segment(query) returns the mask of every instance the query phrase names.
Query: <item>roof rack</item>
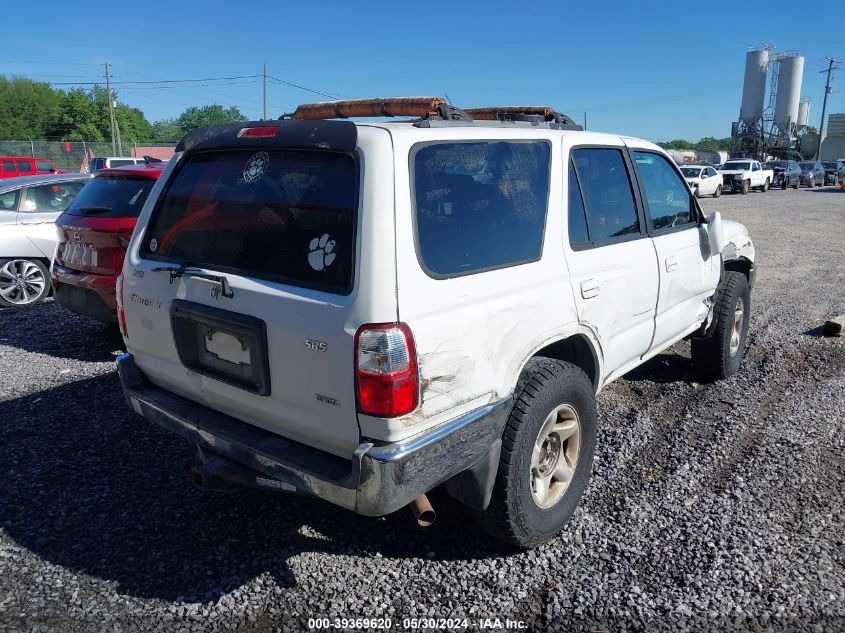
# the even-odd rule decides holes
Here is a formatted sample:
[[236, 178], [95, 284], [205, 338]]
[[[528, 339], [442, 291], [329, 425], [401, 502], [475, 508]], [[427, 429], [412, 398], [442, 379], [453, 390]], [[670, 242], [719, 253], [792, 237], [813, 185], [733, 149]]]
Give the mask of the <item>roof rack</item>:
[[535, 126], [545, 122], [553, 128], [583, 130], [569, 117], [547, 106], [510, 106], [461, 109], [453, 106], [441, 97], [394, 97], [392, 98], [354, 99], [313, 103], [299, 105], [294, 112], [282, 115], [279, 119], [312, 120], [382, 117], [418, 117], [414, 124], [420, 126], [429, 126], [434, 123], [464, 123], [493, 121], [503, 123], [527, 123]]

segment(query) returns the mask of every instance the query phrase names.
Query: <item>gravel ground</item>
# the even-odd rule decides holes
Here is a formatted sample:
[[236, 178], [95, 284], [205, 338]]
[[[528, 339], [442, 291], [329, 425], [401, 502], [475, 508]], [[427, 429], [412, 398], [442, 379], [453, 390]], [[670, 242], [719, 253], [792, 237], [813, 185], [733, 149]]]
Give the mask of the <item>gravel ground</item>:
[[400, 631], [405, 617], [468, 618], [470, 630], [484, 626], [484, 618], [511, 618], [530, 630], [610, 631], [630, 630], [845, 631], [845, 430], [845, 339], [820, 338], [822, 320], [844, 312], [845, 194], [829, 189], [759, 193], [702, 200], [706, 212], [717, 210], [748, 225], [757, 245], [759, 266], [747, 360], [738, 376], [715, 385], [696, 384], [689, 368], [689, 344], [680, 344], [608, 387], [599, 397], [600, 431], [593, 477], [578, 511], [561, 536], [538, 550], [512, 555], [482, 537], [457, 505], [436, 497], [439, 523], [425, 531], [416, 527], [407, 511], [379, 519], [361, 517], [315, 500], [254, 491], [231, 495], [197, 492], [188, 481], [189, 447], [128, 411], [112, 364], [122, 344], [114, 330], [66, 312], [51, 303], [16, 312], [0, 311], [0, 626], [0, 630], [233, 630], [238, 631], [307, 630], [310, 617], [389, 617]]

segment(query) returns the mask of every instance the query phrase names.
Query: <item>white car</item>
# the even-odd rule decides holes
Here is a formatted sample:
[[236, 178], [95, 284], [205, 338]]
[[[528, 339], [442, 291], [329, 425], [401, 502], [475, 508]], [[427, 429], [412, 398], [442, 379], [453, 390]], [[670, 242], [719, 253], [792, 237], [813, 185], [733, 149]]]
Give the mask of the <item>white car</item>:
[[0, 181], [0, 307], [15, 307], [39, 302], [46, 298], [50, 291], [49, 269], [57, 241], [57, 235], [54, 222], [69, 205], [91, 176], [87, 174], [62, 174], [20, 177]]
[[722, 192], [722, 179], [717, 172], [712, 166], [695, 165], [682, 165], [680, 169], [687, 182], [697, 197], [705, 196], [709, 195], [718, 198]]
[[[439, 98], [401, 98], [303, 105], [287, 119], [219, 125], [188, 134], [151, 192], [129, 244], [118, 288], [118, 317], [128, 352], [117, 360], [128, 403], [139, 414], [189, 440], [197, 452], [192, 479], [203, 487], [252, 485], [313, 495], [364, 515], [383, 515], [409, 505], [423, 523], [432, 518], [425, 494], [440, 485], [475, 514], [484, 529], [517, 547], [530, 548], [551, 539], [572, 515], [588, 481], [597, 439], [596, 391], [682, 339], [692, 338], [692, 364], [703, 380], [735, 374], [743, 358], [755, 272], [754, 247], [746, 229], [715, 214], [705, 217], [676, 165], [658, 145], [639, 139], [582, 131], [571, 119], [548, 108], [457, 109]], [[395, 122], [348, 120], [391, 115], [413, 118]]]
[[723, 190], [738, 192], [745, 196], [752, 188], [766, 193], [774, 181], [774, 171], [763, 167], [759, 161], [748, 159], [730, 159], [721, 166], [718, 172], [723, 181]]

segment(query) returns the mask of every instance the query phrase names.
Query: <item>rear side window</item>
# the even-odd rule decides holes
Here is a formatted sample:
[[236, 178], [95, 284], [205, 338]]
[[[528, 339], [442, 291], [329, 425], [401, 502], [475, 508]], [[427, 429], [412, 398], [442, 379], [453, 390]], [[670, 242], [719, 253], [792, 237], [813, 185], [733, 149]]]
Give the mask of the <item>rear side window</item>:
[[631, 184], [621, 149], [582, 148], [573, 150], [572, 155], [583, 197], [590, 230], [590, 236], [593, 243], [610, 241], [640, 232], [640, 226]]
[[151, 259], [191, 265], [340, 294], [348, 294], [353, 287], [358, 174], [357, 164], [352, 156], [333, 152], [282, 150], [266, 151], [232, 150], [191, 155], [177, 172], [156, 207], [141, 253]]
[[11, 160], [4, 160], [2, 163], [2, 167], [4, 171], [9, 172], [14, 172], [18, 169], [16, 169], [15, 161]]
[[104, 176], [99, 176], [90, 180], [85, 186], [68, 209], [68, 213], [74, 215], [87, 215], [99, 217], [128, 218], [137, 218], [149, 193], [153, 186], [154, 180], [146, 178], [135, 178]]
[[18, 204], [18, 197], [21, 189], [17, 189], [3, 193], [0, 193], [0, 211], [17, 210]]
[[577, 179], [577, 175], [572, 161], [570, 159], [569, 168], [569, 176], [568, 185], [569, 189], [568, 208], [568, 228], [570, 244], [572, 248], [582, 247], [586, 245], [590, 242], [583, 199]]
[[18, 171], [21, 173], [30, 173], [33, 171], [31, 162], [27, 160], [18, 160], [17, 163]]
[[137, 164], [135, 160], [129, 159], [114, 159], [116, 160], [111, 160], [109, 166], [112, 168], [120, 167], [124, 166]]
[[416, 229], [419, 255], [422, 264], [430, 276], [437, 278], [451, 277], [539, 260], [541, 254], [547, 208], [550, 173], [550, 145], [546, 142], [490, 142], [435, 143], [420, 146], [412, 156]]

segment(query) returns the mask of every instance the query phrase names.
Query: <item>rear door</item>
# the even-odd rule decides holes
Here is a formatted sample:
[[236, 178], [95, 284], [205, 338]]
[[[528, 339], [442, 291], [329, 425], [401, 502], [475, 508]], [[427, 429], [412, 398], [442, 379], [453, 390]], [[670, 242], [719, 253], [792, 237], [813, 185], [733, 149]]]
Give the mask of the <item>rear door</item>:
[[647, 225], [657, 254], [660, 280], [656, 314], [654, 339], [650, 348], [655, 351], [663, 348], [694, 330], [707, 317], [707, 309], [704, 303], [717, 286], [720, 272], [718, 263], [711, 255], [705, 231], [700, 226], [699, 215], [694, 198], [684, 185], [682, 176], [670, 160], [657, 151], [632, 150], [645, 209]]
[[568, 167], [569, 208], [568, 212], [569, 242], [566, 257], [580, 321], [592, 329], [600, 340], [604, 357], [605, 379], [616, 377], [637, 361], [648, 349], [652, 339], [658, 291], [658, 273], [654, 246], [648, 237], [632, 175], [633, 168], [620, 139], [620, 147], [573, 147]]
[[[165, 171], [163, 189], [152, 210], [145, 210], [124, 271], [124, 301], [128, 334], [127, 343], [139, 366], [154, 383], [199, 403], [284, 436], [350, 458], [360, 440], [356, 410], [353, 340], [360, 321], [353, 308], [362, 290], [356, 264], [363, 257], [358, 248], [362, 162], [353, 142], [325, 141], [326, 149], [285, 147], [284, 132], [278, 140], [243, 141], [227, 136], [206, 151], [188, 152]], [[388, 266], [378, 272], [390, 280], [376, 297], [364, 297], [369, 316], [385, 321], [395, 320], [395, 272]], [[391, 192], [390, 172], [374, 158], [367, 164]], [[392, 243], [376, 242], [385, 263], [392, 267]], [[386, 299], [391, 308], [380, 314], [375, 307]], [[187, 266], [193, 271], [183, 274], [172, 271]]]

